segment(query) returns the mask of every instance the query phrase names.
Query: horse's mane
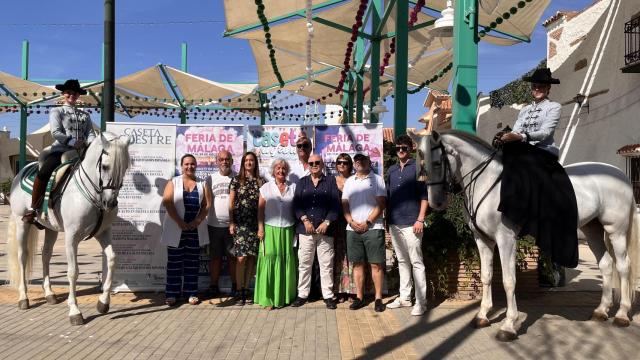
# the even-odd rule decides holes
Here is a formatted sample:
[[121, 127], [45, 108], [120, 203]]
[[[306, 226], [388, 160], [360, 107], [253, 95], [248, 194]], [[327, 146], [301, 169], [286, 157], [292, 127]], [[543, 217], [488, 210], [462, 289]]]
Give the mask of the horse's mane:
[[486, 149], [487, 151], [492, 152], [494, 151], [494, 148], [486, 141], [470, 133], [464, 131], [452, 129], [447, 129], [447, 130], [440, 131], [441, 136], [442, 135], [448, 134], [453, 136], [458, 137], [475, 144]]

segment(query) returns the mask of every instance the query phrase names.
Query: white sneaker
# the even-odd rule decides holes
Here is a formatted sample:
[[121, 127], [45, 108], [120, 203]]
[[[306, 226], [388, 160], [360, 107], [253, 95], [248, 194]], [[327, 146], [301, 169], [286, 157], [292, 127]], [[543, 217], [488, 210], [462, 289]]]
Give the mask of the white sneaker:
[[411, 301], [407, 300], [404, 300], [399, 297], [392, 302], [386, 305], [386, 307], [390, 309], [394, 309], [402, 307], [408, 307], [412, 306], [412, 305]]
[[419, 304], [415, 304], [411, 312], [411, 315], [414, 316], [422, 316], [426, 311], [426, 307], [423, 306]]

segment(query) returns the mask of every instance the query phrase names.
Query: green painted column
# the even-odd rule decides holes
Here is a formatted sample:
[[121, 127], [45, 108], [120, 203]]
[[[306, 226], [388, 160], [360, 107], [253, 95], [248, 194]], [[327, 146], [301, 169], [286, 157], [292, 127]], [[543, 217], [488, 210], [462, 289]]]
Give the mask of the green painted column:
[[355, 104], [354, 103], [355, 99], [354, 98], [355, 81], [355, 77], [351, 71], [350, 71], [348, 75], [349, 80], [348, 85], [347, 103], [348, 113], [348, 123], [353, 123], [355, 122], [353, 117]]
[[[26, 166], [26, 154], [27, 132], [27, 107], [21, 104], [20, 109], [20, 132], [19, 155], [19, 167], [18, 171], [22, 169]], [[22, 80], [28, 80], [29, 74], [29, 43], [26, 39], [22, 43]]]
[[408, 67], [408, 0], [398, 0], [396, 3], [397, 14], [396, 23], [396, 45], [395, 60], [396, 68], [394, 89], [395, 93], [394, 114], [394, 136], [399, 136], [406, 133], [407, 123], [407, 91]]
[[[363, 92], [364, 88], [363, 81], [363, 74], [362, 74], [354, 70], [353, 75], [355, 81], [355, 85], [356, 93], [355, 97], [356, 109], [356, 123], [363, 123], [363, 116], [364, 96]], [[364, 59], [365, 50], [364, 48], [365, 46], [364, 39], [359, 36], [355, 43], [356, 48], [355, 55], [354, 69], [358, 69], [363, 68], [362, 63]]]
[[478, 57], [477, 16], [478, 0], [455, 0], [454, 43], [453, 81], [452, 88], [453, 92], [452, 103], [452, 125], [454, 129], [475, 133], [475, 127], [477, 115], [477, 79]]
[[262, 93], [258, 93], [259, 98], [260, 120], [260, 124], [265, 126], [266, 122], [266, 118], [267, 106], [264, 105], [268, 102], [268, 98], [267, 95]]
[[184, 72], [188, 72], [188, 62], [187, 64], [188, 57], [187, 59], [188, 51], [188, 46], [186, 42], [181, 43], [181, 70]]
[[[374, 37], [371, 41], [371, 57], [370, 61], [371, 69], [370, 107], [370, 111], [372, 109], [379, 96], [379, 87], [380, 47], [380, 40], [378, 37], [379, 34], [375, 34], [380, 22], [381, 15], [384, 10], [382, 0], [373, 0], [371, 6], [373, 6], [371, 18], [371, 31]], [[370, 123], [378, 123], [378, 115], [370, 112]]]
[[347, 75], [345, 82], [343, 85], [343, 90], [342, 94], [341, 105], [343, 108], [343, 123], [351, 123], [351, 119], [352, 115], [349, 110], [349, 100], [350, 86], [351, 82], [350, 75]]

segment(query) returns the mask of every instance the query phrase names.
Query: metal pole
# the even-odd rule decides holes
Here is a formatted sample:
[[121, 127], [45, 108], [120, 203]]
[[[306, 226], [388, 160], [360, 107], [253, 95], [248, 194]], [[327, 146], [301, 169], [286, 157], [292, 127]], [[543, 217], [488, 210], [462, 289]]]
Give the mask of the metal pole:
[[[187, 60], [188, 48], [187, 43], [183, 42], [181, 45], [181, 70], [184, 72], [188, 72], [188, 65]], [[186, 118], [187, 116], [186, 110], [183, 108], [180, 113], [180, 116], [181, 124], [186, 124], [187, 120]]]
[[452, 125], [454, 129], [475, 133], [475, 125], [477, 114], [477, 78], [478, 56], [477, 19], [478, 0], [459, 0], [455, 2], [454, 41], [453, 83], [452, 88], [453, 92], [452, 103]]
[[396, 72], [394, 88], [395, 92], [394, 115], [394, 136], [398, 136], [406, 134], [407, 120], [407, 91], [408, 69], [408, 0], [398, 0], [396, 3], [396, 11], [397, 15], [396, 22]]
[[[19, 167], [18, 171], [22, 170], [26, 165], [26, 154], [27, 132], [27, 107], [24, 105], [20, 105], [20, 133], [19, 156]], [[29, 70], [29, 43], [27, 40], [23, 40], [22, 45], [22, 79], [28, 80]]]
[[104, 0], [104, 39], [105, 53], [104, 60], [105, 66], [104, 75], [103, 98], [103, 117], [104, 121], [101, 125], [101, 130], [106, 130], [106, 122], [113, 122], [115, 110], [115, 0]]
[[183, 42], [181, 45], [181, 70], [184, 72], [188, 72], [187, 54], [188, 46], [186, 42]]
[[101, 123], [100, 121], [101, 126], [100, 127], [103, 132], [106, 128], [106, 121], [104, 103], [104, 91], [105, 69], [105, 55], [106, 47], [104, 42], [102, 43], [101, 62], [101, 79], [103, 83], [103, 89], [101, 99]]
[[373, 6], [372, 12], [371, 31], [374, 36], [371, 42], [371, 55], [370, 60], [371, 70], [370, 107], [370, 123], [378, 123], [378, 114], [372, 113], [371, 110], [375, 106], [375, 102], [378, 100], [379, 94], [379, 78], [380, 56], [380, 45], [379, 34], [375, 34], [380, 22], [380, 18], [384, 9], [383, 0], [373, 0], [372, 6]]

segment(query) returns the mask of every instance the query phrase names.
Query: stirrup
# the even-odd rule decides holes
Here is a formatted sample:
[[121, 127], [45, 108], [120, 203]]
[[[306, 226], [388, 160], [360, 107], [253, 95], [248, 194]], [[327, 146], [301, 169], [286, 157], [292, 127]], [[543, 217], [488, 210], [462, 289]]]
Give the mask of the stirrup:
[[39, 230], [43, 230], [45, 228], [42, 224], [37, 221], [38, 214], [38, 210], [32, 208], [28, 210], [27, 211], [21, 218], [23, 222], [35, 225]]
[[26, 212], [21, 218], [23, 222], [32, 223], [34, 223], [35, 222], [38, 215], [38, 211], [36, 209], [32, 208], [31, 208], [26, 211]]

